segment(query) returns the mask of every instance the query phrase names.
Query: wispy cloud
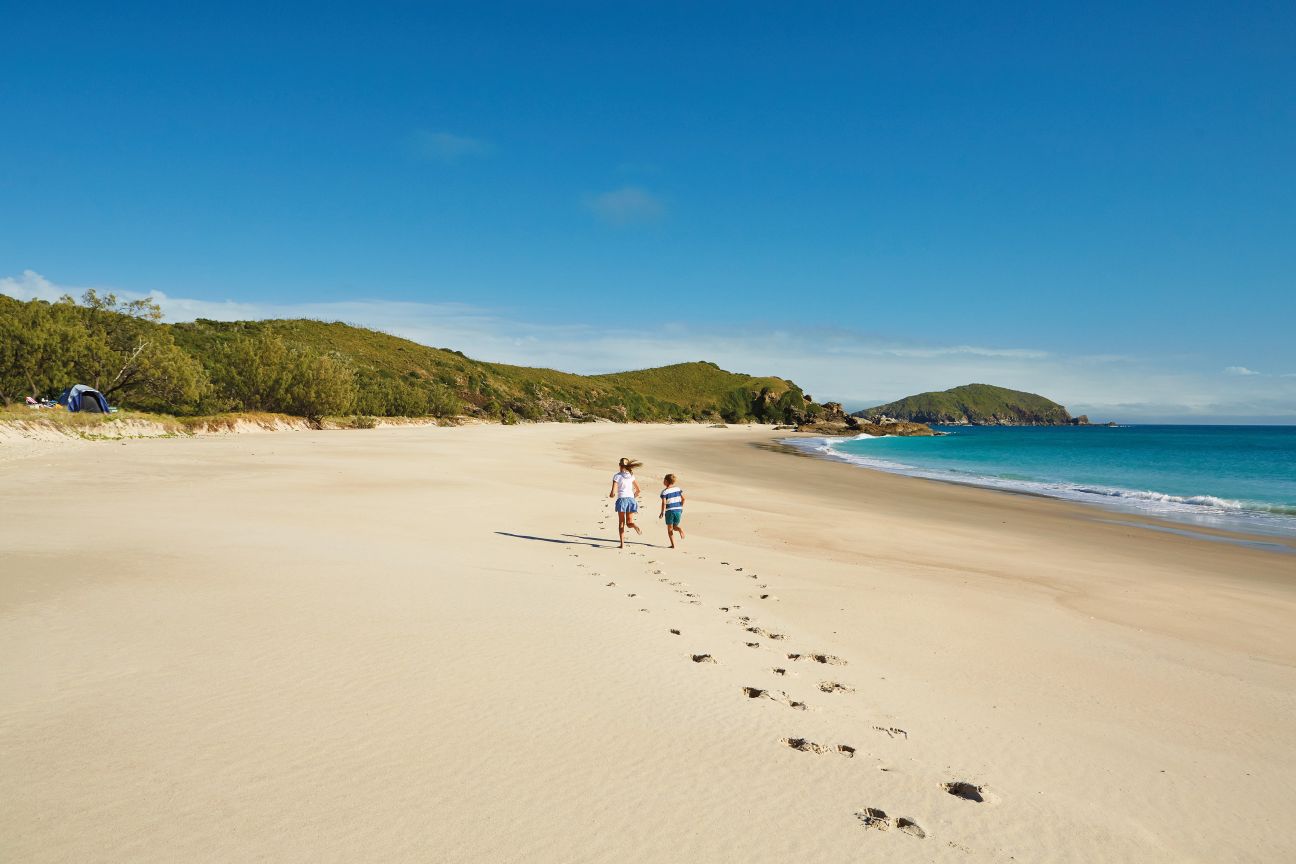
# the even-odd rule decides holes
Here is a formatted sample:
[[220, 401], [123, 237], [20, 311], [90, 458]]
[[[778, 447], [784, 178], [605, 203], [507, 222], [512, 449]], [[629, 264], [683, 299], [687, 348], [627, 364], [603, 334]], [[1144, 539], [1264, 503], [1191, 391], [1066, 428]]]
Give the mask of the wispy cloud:
[[642, 187], [634, 186], [624, 186], [586, 199], [586, 205], [598, 218], [607, 223], [620, 226], [652, 222], [658, 220], [665, 212], [664, 204], [659, 198]]
[[492, 148], [489, 142], [481, 139], [440, 131], [419, 130], [409, 138], [409, 150], [417, 158], [450, 164], [458, 162], [466, 158], [483, 156], [489, 154]]
[[[638, 328], [617, 328], [581, 323], [535, 323], [508, 311], [460, 303], [368, 300], [316, 303], [233, 302], [137, 293], [94, 285], [129, 299], [151, 295], [162, 307], [168, 320], [216, 319], [307, 318], [346, 322], [388, 332], [427, 345], [457, 349], [482, 360], [556, 368], [579, 373], [609, 372], [706, 359], [733, 371], [782, 376], [796, 381], [820, 400], [834, 399], [855, 410], [914, 393], [981, 381], [1041, 393], [1094, 420], [1209, 419], [1223, 417], [1269, 417], [1278, 422], [1296, 422], [1296, 377], [1245, 375], [1226, 379], [1213, 370], [1182, 371], [1179, 364], [1143, 358], [1062, 354], [1026, 346], [936, 345], [886, 340], [843, 329], [696, 326], [648, 322]], [[0, 292], [21, 299], [55, 300], [64, 294], [79, 295], [85, 288], [58, 284], [29, 269], [16, 277], [0, 277]]]
[[1223, 370], [1224, 374], [1238, 376], [1251, 376], [1260, 375], [1261, 373], [1243, 366], [1230, 366]]

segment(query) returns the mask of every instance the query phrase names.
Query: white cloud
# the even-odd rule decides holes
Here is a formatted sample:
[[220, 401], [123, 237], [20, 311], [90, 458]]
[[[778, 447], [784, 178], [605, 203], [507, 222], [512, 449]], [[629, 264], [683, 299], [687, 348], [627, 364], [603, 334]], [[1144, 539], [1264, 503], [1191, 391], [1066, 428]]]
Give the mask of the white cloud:
[[613, 225], [625, 225], [651, 222], [658, 219], [664, 214], [665, 208], [661, 200], [643, 188], [636, 186], [625, 186], [586, 199], [586, 206], [602, 220]]
[[[150, 295], [162, 308], [168, 320], [290, 318], [337, 320], [384, 331], [427, 345], [456, 349], [481, 360], [554, 368], [586, 374], [634, 369], [695, 360], [710, 360], [729, 370], [791, 378], [820, 400], [839, 400], [854, 410], [916, 393], [978, 382], [1041, 393], [1094, 420], [1160, 418], [1267, 417], [1296, 419], [1296, 376], [1242, 376], [1223, 381], [1218, 373], [1173, 371], [1169, 362], [1101, 355], [1072, 356], [1028, 347], [963, 345], [939, 346], [887, 341], [846, 330], [696, 327], [682, 324], [647, 322], [636, 328], [611, 329], [579, 323], [541, 325], [501, 311], [459, 303], [368, 300], [315, 303], [218, 302], [104, 288], [128, 300]], [[85, 288], [59, 285], [30, 269], [15, 277], [0, 277], [0, 292], [21, 299], [55, 300], [64, 294], [80, 295]]]
[[469, 157], [484, 156], [491, 151], [490, 143], [480, 139], [439, 131], [419, 130], [410, 137], [409, 146], [413, 155], [419, 158], [449, 163], [454, 163]]
[[24, 301], [36, 299], [52, 302], [57, 301], [65, 294], [79, 295], [82, 290], [56, 286], [40, 274], [29, 269], [24, 271], [17, 277], [0, 277], [0, 293]]
[[1223, 370], [1224, 374], [1239, 376], [1253, 376], [1262, 374], [1258, 372], [1242, 366], [1230, 366]]

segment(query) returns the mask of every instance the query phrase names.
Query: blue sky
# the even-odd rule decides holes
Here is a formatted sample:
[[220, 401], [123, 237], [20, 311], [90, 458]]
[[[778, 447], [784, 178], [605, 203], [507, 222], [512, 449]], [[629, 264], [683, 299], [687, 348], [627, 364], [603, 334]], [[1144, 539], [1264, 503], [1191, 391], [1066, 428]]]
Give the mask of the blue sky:
[[559, 3], [221, 4], [180, 12], [177, 4], [49, 4], [5, 4], [5, 66], [0, 78], [0, 290], [25, 298], [90, 287], [164, 296], [170, 318], [311, 315], [368, 324], [488, 359], [600, 371], [695, 359], [795, 379], [816, 396], [859, 405], [978, 380], [1037, 390], [1104, 419], [1296, 419], [1296, 7], [1289, 3], [1071, 4]]

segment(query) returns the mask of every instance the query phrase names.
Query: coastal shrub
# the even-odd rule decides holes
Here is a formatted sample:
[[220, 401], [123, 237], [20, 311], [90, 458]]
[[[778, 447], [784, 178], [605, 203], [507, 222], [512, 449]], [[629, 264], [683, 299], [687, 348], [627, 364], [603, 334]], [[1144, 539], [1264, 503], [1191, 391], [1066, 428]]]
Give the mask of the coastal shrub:
[[431, 384], [427, 391], [427, 413], [438, 418], [448, 418], [455, 417], [463, 413], [464, 408], [463, 403], [454, 391], [443, 384]]
[[0, 296], [0, 390], [0, 400], [5, 404], [22, 401], [24, 396], [43, 397], [55, 396], [78, 376], [76, 360], [86, 353], [87, 334], [78, 317], [67, 304], [51, 304], [39, 301], [23, 303]]
[[177, 346], [170, 331], [159, 324], [162, 314], [160, 307], [150, 297], [126, 302], [113, 294], [101, 294], [89, 289], [82, 297], [82, 315], [88, 334], [86, 349], [78, 370], [84, 381], [99, 390], [110, 400], [149, 410], [186, 413], [195, 407], [208, 386], [206, 372], [198, 362]]
[[341, 359], [288, 344], [274, 333], [264, 332], [255, 337], [240, 336], [222, 348], [217, 376], [212, 382], [227, 398], [241, 409], [284, 413], [319, 421], [324, 415], [348, 414], [357, 399], [355, 372]]
[[738, 423], [743, 422], [751, 418], [751, 395], [746, 388], [738, 388], [725, 393], [718, 407], [718, 412], [726, 423]]
[[160, 323], [161, 309], [149, 298], [127, 301], [91, 290], [84, 293], [79, 304], [68, 295], [54, 304], [35, 300], [23, 303], [8, 298], [0, 311], [0, 398], [15, 402], [21, 395], [54, 396], [73, 383], [86, 383], [103, 393], [111, 403], [145, 410], [187, 413], [195, 409], [209, 386], [203, 365], [177, 346], [170, 331]]
[[358, 413], [379, 416], [422, 416], [428, 413], [429, 394], [426, 388], [418, 383], [408, 383], [404, 380], [361, 375], [358, 379], [358, 390], [354, 410]]

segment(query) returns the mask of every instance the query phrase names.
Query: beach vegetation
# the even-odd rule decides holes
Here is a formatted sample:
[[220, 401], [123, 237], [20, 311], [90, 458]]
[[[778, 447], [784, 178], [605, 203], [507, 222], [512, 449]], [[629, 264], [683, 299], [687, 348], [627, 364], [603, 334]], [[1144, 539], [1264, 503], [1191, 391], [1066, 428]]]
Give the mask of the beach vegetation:
[[116, 297], [89, 292], [79, 300], [22, 302], [0, 295], [0, 402], [22, 401], [23, 396], [54, 396], [71, 383], [86, 383], [101, 390], [115, 406], [183, 416], [209, 416], [232, 412], [270, 412], [312, 419], [338, 416], [450, 418], [468, 416], [492, 422], [552, 421], [798, 423], [813, 415], [817, 408], [794, 383], [783, 379], [729, 372], [710, 362], [681, 363], [657, 368], [587, 376], [550, 369], [477, 361], [456, 350], [426, 346], [379, 331], [339, 323], [303, 319], [227, 322], [204, 319], [171, 325], [161, 321], [161, 310], [150, 300], [122, 301]]

